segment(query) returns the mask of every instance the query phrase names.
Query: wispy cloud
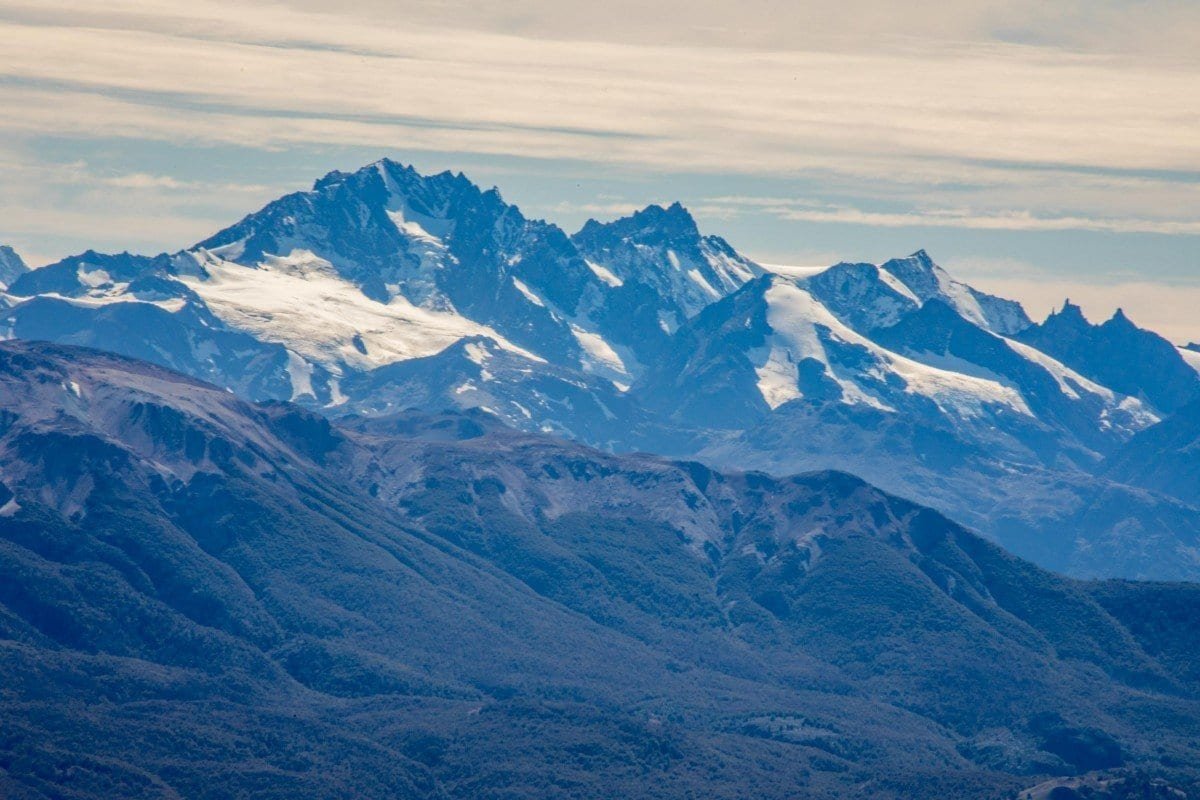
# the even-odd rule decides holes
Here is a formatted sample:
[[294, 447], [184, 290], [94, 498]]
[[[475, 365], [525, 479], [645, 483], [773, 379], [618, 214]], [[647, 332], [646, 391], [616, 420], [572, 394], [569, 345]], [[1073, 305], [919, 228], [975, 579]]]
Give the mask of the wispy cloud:
[[[65, 254], [38, 246], [46, 240], [70, 243], [67, 249], [76, 250], [88, 247], [155, 251], [190, 244], [235, 219], [248, 206], [267, 199], [274, 191], [264, 185], [217, 180], [187, 180], [167, 175], [94, 168], [85, 161], [39, 163], [22, 152], [0, 150], [0, 206], [4, 207], [3, 223], [5, 243], [15, 246], [30, 264], [39, 266]], [[238, 210], [225, 214], [213, 212], [229, 204]]]
[[[763, 208], [786, 219], [895, 227], [931, 226], [1005, 230], [1093, 230], [1194, 233], [1195, 219], [1155, 219], [1146, 209], [1196, 207], [1200, 182], [1170, 175], [1200, 175], [1200, 106], [1185, 99], [1200, 96], [1200, 71], [1192, 64], [1119, 52], [1084, 53], [996, 40], [969, 43], [951, 38], [1046, 17], [1032, 3], [1015, 16], [1000, 3], [980, 2], [960, 7], [939, 25], [937, 46], [897, 36], [869, 47], [851, 37], [831, 44], [814, 36], [788, 47], [765, 30], [753, 41], [709, 37], [712, 8], [693, 9], [687, 34], [657, 44], [598, 28], [609, 40], [578, 41], [560, 13], [551, 31], [495, 22], [491, 31], [459, 19], [469, 3], [439, 16], [426, 8], [399, 27], [379, 24], [380, 5], [353, 2], [336, 14], [271, 4], [233, 4], [223, 0], [119, 0], [101, 7], [83, 0], [0, 0], [0, 102], [21, 112], [5, 116], [0, 131], [5, 137], [103, 137], [267, 149], [338, 146], [579, 160], [656, 171], [765, 176], [806, 176], [833, 191], [910, 206], [887, 214], [856, 202], [837, 208]], [[128, 175], [113, 187], [191, 191], [172, 176]], [[862, 18], [908, 30], [883, 3], [862, 2]], [[807, 11], [779, 17], [780, 24], [813, 23]], [[712, 203], [713, 214], [735, 212]]]
[[869, 211], [847, 206], [829, 206], [813, 200], [766, 197], [725, 196], [709, 198], [707, 207], [734, 213], [749, 211], [795, 221], [848, 224], [881, 227], [924, 227], [963, 228], [979, 230], [1048, 231], [1082, 230], [1124, 233], [1153, 233], [1171, 235], [1200, 235], [1200, 219], [1175, 219], [1108, 218], [1072, 215], [1056, 216], [1037, 215], [1029, 211], [1010, 211], [1002, 213], [977, 213], [967, 209], [929, 209], [907, 212], [889, 212]]
[[[233, 6], [212, 0], [185, 5], [147, 0], [74, 16], [80, 3], [46, 0], [35, 19], [0, 25], [8, 98], [30, 111], [5, 125], [62, 134], [83, 130], [121, 136], [155, 136], [271, 146], [389, 140], [413, 147], [525, 154], [542, 147], [552, 154], [630, 162], [659, 168], [761, 171], [837, 168], [847, 160], [891, 152], [894, 170], [906, 159], [937, 158], [1200, 170], [1199, 111], [1179, 102], [1200, 89], [1195, 73], [1162, 65], [1004, 44], [848, 52], [780, 51], [534, 39], [493, 33], [413, 27], [385, 31], [352, 16], [291, 12], [279, 6]], [[11, 16], [29, 4], [3, 0]]]

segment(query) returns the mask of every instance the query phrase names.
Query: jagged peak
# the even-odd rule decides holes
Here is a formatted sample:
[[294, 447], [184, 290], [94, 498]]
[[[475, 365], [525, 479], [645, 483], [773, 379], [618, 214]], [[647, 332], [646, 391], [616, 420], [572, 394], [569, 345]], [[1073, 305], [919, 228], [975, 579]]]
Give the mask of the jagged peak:
[[898, 278], [920, 294], [919, 286], [931, 289], [939, 284], [937, 273], [941, 270], [924, 249], [920, 249], [906, 257], [890, 259], [878, 267]]
[[700, 234], [696, 221], [689, 211], [680, 202], [676, 201], [668, 205], [651, 204], [629, 215], [607, 222], [601, 222], [591, 217], [575, 235], [584, 238], [598, 235], [607, 230], [617, 231], [625, 234], [634, 229], [639, 233], [650, 231], [663, 233], [667, 238], [700, 238]]
[[8, 245], [0, 245], [0, 258], [10, 259], [15, 263], [19, 263], [24, 264], [24, 261], [14, 248]]
[[1081, 323], [1086, 325], [1090, 325], [1080, 305], [1071, 302], [1068, 298], [1064, 300], [1061, 309], [1056, 310], [1052, 310], [1046, 321], [1056, 320], [1076, 322]]
[[352, 172], [333, 170], [315, 182], [312, 191], [316, 193], [324, 192], [354, 182], [353, 190], [370, 192], [378, 190], [380, 180], [390, 192], [398, 189], [402, 192], [425, 190], [441, 194], [447, 190], [455, 191], [472, 190], [480, 195], [489, 196], [502, 203], [503, 200], [497, 187], [484, 190], [464, 173], [448, 170], [427, 174], [422, 173], [414, 165], [383, 157]]
[[645, 222], [657, 223], [661, 222], [689, 233], [699, 234], [698, 227], [693, 216], [678, 200], [665, 207], [657, 204], [650, 204], [644, 209], [634, 214], [633, 219]]
[[353, 174], [338, 170], [332, 170], [316, 180], [313, 185], [312, 191], [319, 192], [337, 184], [344, 182], [344, 181]]
[[931, 270], [937, 266], [936, 264], [925, 249], [918, 249], [918, 250], [902, 258], [897, 258], [891, 259], [881, 266], [886, 269], [890, 265], [897, 265], [902, 264], [916, 266], [921, 268], [926, 271]]

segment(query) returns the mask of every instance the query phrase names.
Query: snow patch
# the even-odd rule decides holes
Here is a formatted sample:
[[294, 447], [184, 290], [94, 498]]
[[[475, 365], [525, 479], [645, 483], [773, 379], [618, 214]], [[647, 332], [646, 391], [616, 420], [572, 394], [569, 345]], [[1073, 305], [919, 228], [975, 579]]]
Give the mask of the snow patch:
[[922, 306], [922, 301], [909, 287], [888, 271], [877, 267], [878, 274], [882, 282], [894, 291], [912, 301], [918, 306]]
[[77, 276], [80, 283], [94, 289], [114, 284], [110, 275], [106, 270], [98, 268], [94, 270], [87, 270], [86, 265], [82, 264], [77, 268]]
[[531, 302], [540, 307], [546, 308], [546, 303], [523, 282], [514, 276], [511, 279], [514, 285], [522, 295]]
[[586, 370], [607, 377], [628, 377], [631, 373], [629, 367], [619, 353], [600, 334], [587, 330], [576, 324], [571, 324], [572, 333], [584, 351], [585, 356], [583, 365]]
[[1054, 377], [1064, 395], [1072, 399], [1080, 399], [1079, 389], [1091, 394], [1099, 396], [1109, 402], [1115, 401], [1116, 395], [1113, 391], [1086, 378], [1050, 356], [1025, 343], [1006, 338], [1005, 342], [1021, 356], [1039, 365]]
[[57, 300], [81, 308], [96, 308], [123, 303], [137, 303], [156, 306], [170, 313], [177, 313], [187, 305], [187, 301], [182, 298], [144, 299], [131, 294], [124, 294], [127, 284], [119, 284], [106, 291], [94, 291], [85, 296], [75, 297], [68, 296], [55, 292], [46, 292], [36, 296]]
[[340, 385], [340, 378], [330, 376], [329, 382], [330, 400], [328, 406], [333, 407], [339, 406], [348, 402], [349, 398], [341, 392]]
[[292, 386], [292, 401], [304, 397], [317, 398], [312, 385], [313, 366], [298, 354], [289, 349], [286, 351], [288, 362], [286, 367]]
[[607, 268], [593, 261], [585, 259], [585, 263], [597, 278], [611, 287], [616, 288], [622, 286], [624, 281]]
[[714, 300], [722, 297], [722, 294], [715, 289], [704, 277], [699, 270], [693, 268], [687, 271], [688, 276], [705, 292], [711, 296]]

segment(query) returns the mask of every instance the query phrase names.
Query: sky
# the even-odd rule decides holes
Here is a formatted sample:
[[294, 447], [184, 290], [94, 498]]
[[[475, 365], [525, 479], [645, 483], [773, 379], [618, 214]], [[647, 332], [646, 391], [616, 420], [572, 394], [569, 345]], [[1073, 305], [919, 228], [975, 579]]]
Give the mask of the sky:
[[1189, 0], [944, 0], [940, 2], [750, 0], [720, 1], [390, 0], [295, 0], [267, 3], [205, 0], [0, 0], [0, 238], [36, 266], [87, 249], [156, 252], [187, 247], [285, 192], [303, 189], [331, 169], [352, 169], [386, 155], [430, 172], [451, 168], [500, 191], [526, 213], [574, 230], [588, 218], [611, 219], [650, 203], [680, 200], [703, 227], [763, 263], [802, 265], [884, 260], [923, 248], [951, 272], [981, 288], [1017, 298], [1038, 318], [1069, 297], [1097, 322], [1123, 306], [1134, 320], [1181, 343], [1200, 339], [1200, 3]]

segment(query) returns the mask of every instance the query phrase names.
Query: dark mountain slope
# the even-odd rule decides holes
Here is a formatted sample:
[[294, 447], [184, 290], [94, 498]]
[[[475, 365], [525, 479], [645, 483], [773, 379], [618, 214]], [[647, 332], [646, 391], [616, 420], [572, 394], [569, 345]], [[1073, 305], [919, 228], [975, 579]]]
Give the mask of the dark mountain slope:
[[840, 473], [774, 479], [637, 456], [607, 456], [580, 446], [512, 433], [482, 415], [346, 420], [338, 426], [289, 405], [250, 406], [223, 391], [141, 363], [73, 348], [8, 341], [0, 345], [0, 583], [1, 765], [5, 791], [15, 796], [568, 797], [794, 797], [994, 797], [1048, 775], [1115, 765], [1195, 764], [1199, 731], [1196, 674], [1170, 637], [1194, 637], [1195, 595], [1188, 587], [1156, 586], [1155, 617], [1137, 616], [1141, 585], [1092, 585], [1058, 578], [1015, 559], [941, 517]]
[[1056, 358], [1089, 378], [1122, 393], [1146, 399], [1162, 412], [1170, 413], [1200, 398], [1200, 375], [1186, 363], [1176, 348], [1158, 334], [1139, 328], [1120, 310], [1104, 323], [1095, 326], [1085, 318], [1080, 307], [1067, 301], [1061, 310], [1054, 312], [1042, 323], [1028, 328], [1018, 334], [1017, 338]]

